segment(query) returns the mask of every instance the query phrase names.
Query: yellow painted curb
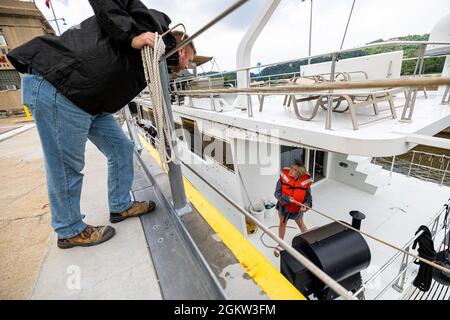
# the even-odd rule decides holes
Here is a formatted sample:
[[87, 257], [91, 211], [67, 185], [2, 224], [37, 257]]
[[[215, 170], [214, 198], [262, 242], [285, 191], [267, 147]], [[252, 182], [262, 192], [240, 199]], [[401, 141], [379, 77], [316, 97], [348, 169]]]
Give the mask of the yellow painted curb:
[[28, 107], [26, 106], [28, 105], [23, 105], [23, 107], [26, 117], [26, 119], [30, 121], [33, 120], [30, 112]]

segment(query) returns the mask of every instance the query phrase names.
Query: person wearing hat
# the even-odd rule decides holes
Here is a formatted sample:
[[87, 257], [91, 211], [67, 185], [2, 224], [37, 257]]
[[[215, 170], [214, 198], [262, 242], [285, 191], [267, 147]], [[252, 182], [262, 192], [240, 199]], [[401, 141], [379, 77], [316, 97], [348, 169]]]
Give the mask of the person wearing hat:
[[[88, 0], [96, 14], [58, 36], [48, 35], [37, 37], [8, 53], [8, 58], [15, 68], [22, 73], [22, 101], [32, 111], [43, 149], [51, 215], [51, 224], [58, 236], [57, 245], [63, 249], [79, 246], [90, 246], [102, 243], [114, 237], [115, 229], [110, 226], [91, 226], [82, 221], [84, 217], [80, 210], [80, 204], [86, 141], [90, 140], [108, 158], [108, 198], [111, 224], [152, 212], [156, 208], [153, 201], [133, 202], [130, 195], [133, 179], [133, 159], [134, 147], [112, 115], [127, 104], [146, 87], [141, 51], [144, 46], [154, 46], [155, 33], [162, 34], [168, 30], [171, 21], [167, 14], [148, 8], [139, 0]], [[170, 69], [175, 71], [185, 69], [194, 60], [195, 48], [191, 45], [181, 49], [167, 61]], [[166, 45], [166, 52], [176, 47], [181, 38], [169, 33], [163, 39]]]

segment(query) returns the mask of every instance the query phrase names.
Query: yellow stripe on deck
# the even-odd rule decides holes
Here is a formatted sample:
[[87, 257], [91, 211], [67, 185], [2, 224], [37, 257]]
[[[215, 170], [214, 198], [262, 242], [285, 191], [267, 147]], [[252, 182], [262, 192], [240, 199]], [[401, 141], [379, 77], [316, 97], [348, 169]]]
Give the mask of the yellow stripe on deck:
[[[212, 228], [217, 233], [224, 243], [232, 252], [248, 274], [263, 290], [271, 299], [278, 300], [307, 300], [249, 241], [232, 224], [184, 177], [184, 182], [186, 194], [189, 200]], [[154, 159], [161, 165], [161, 160], [156, 149], [140, 136], [140, 140], [145, 148]]]

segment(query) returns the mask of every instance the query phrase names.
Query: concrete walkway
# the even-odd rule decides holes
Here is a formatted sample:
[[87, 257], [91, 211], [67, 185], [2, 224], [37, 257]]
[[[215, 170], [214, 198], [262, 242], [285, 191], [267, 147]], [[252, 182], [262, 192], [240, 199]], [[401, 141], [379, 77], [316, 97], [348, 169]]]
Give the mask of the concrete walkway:
[[[39, 140], [35, 128], [0, 142], [0, 299], [27, 299], [31, 292], [53, 234], [50, 225], [50, 214], [42, 156]], [[0, 121], [0, 131], [5, 128], [4, 121]]]
[[[115, 237], [109, 241], [98, 246], [87, 248], [76, 248], [64, 250], [56, 248], [56, 237], [52, 234], [48, 242], [48, 249], [41, 252], [45, 255], [42, 264], [37, 274], [36, 280], [32, 289], [28, 296], [31, 299], [162, 299], [161, 291], [147, 246], [140, 219], [131, 219], [115, 225], [116, 231]], [[85, 222], [94, 225], [109, 225], [109, 212], [107, 202], [107, 169], [106, 158], [92, 144], [88, 142], [86, 153], [86, 166], [84, 170], [85, 175], [81, 202], [82, 210], [86, 217]], [[8, 143], [8, 149], [14, 148], [16, 140], [29, 138], [22, 143], [28, 143], [28, 148], [21, 146], [22, 155], [15, 155], [25, 157], [27, 152], [36, 148], [37, 138], [36, 128], [11, 138], [1, 143]], [[24, 276], [20, 270], [26, 273], [26, 259], [16, 260], [9, 261], [9, 268], [18, 270], [18, 277]], [[18, 237], [27, 236], [19, 233], [24, 231], [17, 229]], [[5, 283], [0, 283], [0, 292], [3, 291]], [[23, 253], [19, 251], [10, 253], [19, 256]]]

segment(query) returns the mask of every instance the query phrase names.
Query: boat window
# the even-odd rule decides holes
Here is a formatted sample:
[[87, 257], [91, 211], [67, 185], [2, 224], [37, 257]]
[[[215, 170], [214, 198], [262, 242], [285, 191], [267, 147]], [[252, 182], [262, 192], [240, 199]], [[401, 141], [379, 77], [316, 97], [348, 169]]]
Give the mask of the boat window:
[[225, 167], [230, 171], [234, 172], [234, 167], [232, 154], [231, 147], [230, 143], [218, 138], [209, 136], [203, 132], [203, 140], [202, 144], [203, 154], [203, 158], [208, 157], [213, 159], [221, 165]]
[[156, 127], [156, 123], [153, 111], [149, 109], [146, 109], [142, 108], [142, 117], [146, 120], [150, 121], [154, 127], [155, 125]]
[[306, 166], [314, 182], [317, 182], [321, 180], [325, 177], [326, 161], [326, 153], [318, 150], [301, 148], [285, 146], [281, 146], [280, 153], [280, 162], [281, 168], [288, 167], [294, 163], [302, 164]]
[[197, 126], [196, 121], [190, 119], [182, 118], [182, 127], [184, 130], [186, 141], [190, 150], [198, 156], [203, 158], [202, 147], [201, 138], [200, 133]]
[[281, 148], [281, 168], [288, 167], [295, 163], [299, 163], [305, 165], [306, 161], [306, 153], [304, 148], [291, 147], [282, 145]]
[[325, 177], [325, 152], [311, 149], [309, 152], [310, 152], [309, 159], [309, 169], [308, 169], [313, 178], [313, 182], [317, 182], [321, 180]]

